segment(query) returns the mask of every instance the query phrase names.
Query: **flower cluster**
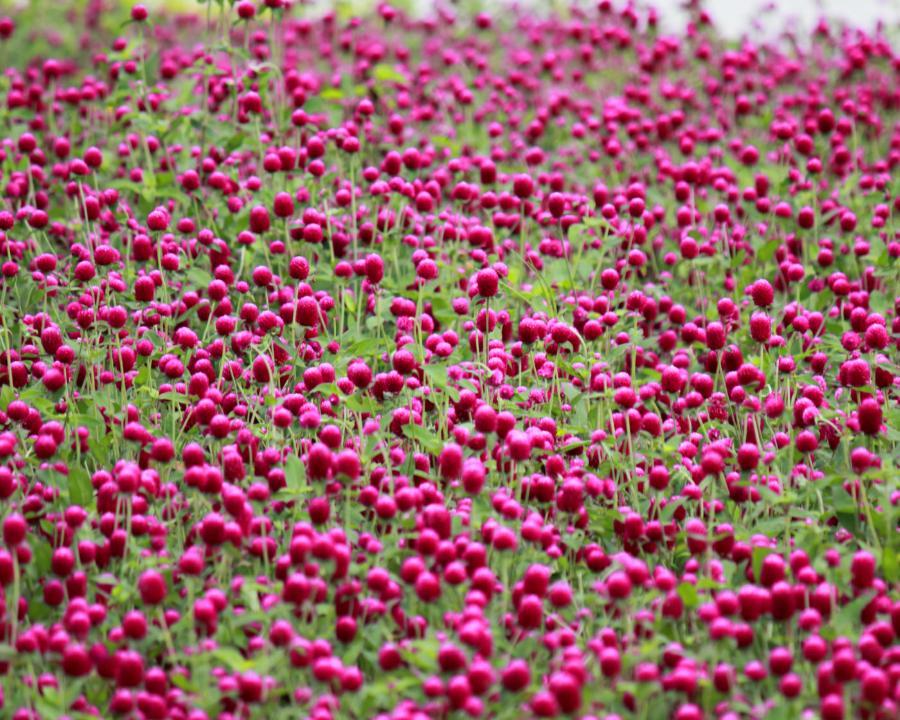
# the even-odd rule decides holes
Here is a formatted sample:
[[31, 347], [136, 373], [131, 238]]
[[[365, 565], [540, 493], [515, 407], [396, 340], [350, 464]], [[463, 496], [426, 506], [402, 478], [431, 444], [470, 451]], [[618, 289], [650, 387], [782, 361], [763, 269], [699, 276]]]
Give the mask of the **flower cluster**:
[[13, 720], [98, 717], [148, 720], [544, 718], [608, 719], [896, 718], [900, 701], [900, 392], [900, 193], [900, 56], [886, 34], [818, 22], [810, 36], [735, 43], [721, 36], [696, 2], [684, 31], [665, 35], [656, 12], [605, 0], [560, 11], [475, 13], [443, 6], [421, 19], [382, 1], [369, 14], [319, 13], [295, 0], [215, 0], [178, 15], [93, 1], [23, 7], [0, 25], [0, 417], [0, 712]]

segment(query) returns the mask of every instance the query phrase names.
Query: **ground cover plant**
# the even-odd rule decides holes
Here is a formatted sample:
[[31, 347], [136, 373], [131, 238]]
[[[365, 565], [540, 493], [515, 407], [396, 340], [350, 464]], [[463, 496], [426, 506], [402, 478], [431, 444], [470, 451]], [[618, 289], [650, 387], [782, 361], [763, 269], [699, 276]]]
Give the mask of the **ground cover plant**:
[[28, 6], [0, 20], [0, 464], [0, 715], [10, 718], [531, 718], [896, 718], [900, 701], [898, 470], [900, 60], [889, 32], [819, 22], [810, 35], [741, 42], [722, 37], [696, 4], [686, 30], [668, 35], [654, 12], [606, 2], [546, 10], [439, 8], [422, 19], [386, 3], [355, 16], [283, 0], [211, 2], [177, 13], [94, 1]]

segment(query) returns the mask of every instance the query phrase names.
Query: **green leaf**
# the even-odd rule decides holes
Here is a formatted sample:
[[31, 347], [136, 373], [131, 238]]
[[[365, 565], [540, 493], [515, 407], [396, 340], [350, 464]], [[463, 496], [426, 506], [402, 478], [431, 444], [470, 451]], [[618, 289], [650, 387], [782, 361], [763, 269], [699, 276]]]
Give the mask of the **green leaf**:
[[176, 673], [171, 675], [171, 682], [180, 689], [188, 692], [195, 693], [199, 691], [199, 687], [195, 684], [191, 682], [191, 680], [182, 674]]
[[381, 338], [375, 337], [367, 337], [356, 341], [346, 347], [343, 351], [348, 356], [352, 356], [371, 357], [381, 352], [384, 348], [384, 342]]
[[196, 265], [190, 267], [187, 273], [188, 278], [193, 286], [203, 288], [207, 287], [212, 280], [211, 274], [202, 268]]
[[444, 136], [434, 136], [430, 138], [433, 145], [438, 148], [448, 149], [455, 154], [460, 153], [461, 143], [451, 138]]
[[424, 449], [433, 453], [439, 452], [442, 446], [440, 438], [432, 431], [422, 426], [413, 423], [409, 423], [403, 426], [404, 435], [411, 440], [417, 443]]
[[696, 586], [698, 589], [713, 590], [718, 590], [722, 589], [726, 586], [710, 577], [703, 577], [697, 580]]
[[765, 263], [772, 258], [782, 241], [776, 238], [768, 241], [761, 247], [757, 253], [757, 259]]
[[896, 551], [891, 547], [885, 547], [882, 554], [882, 568], [885, 581], [892, 585], [900, 581], [900, 565]]
[[431, 387], [446, 393], [455, 401], [459, 399], [459, 394], [457, 390], [449, 384], [447, 367], [443, 365], [426, 365], [423, 369], [426, 376]]
[[752, 566], [755, 580], [758, 582], [760, 575], [763, 562], [768, 555], [774, 552], [772, 548], [761, 546], [753, 547], [752, 556]]
[[91, 484], [90, 478], [86, 470], [80, 467], [72, 467], [69, 469], [68, 482], [69, 498], [72, 503], [84, 507], [90, 504], [93, 498], [93, 488]]
[[699, 605], [699, 597], [697, 589], [693, 584], [685, 582], [681, 582], [677, 588], [677, 592], [687, 608], [693, 609]]
[[2, 390], [0, 390], [0, 407], [7, 408], [10, 403], [15, 399], [15, 392], [13, 388], [9, 385], [3, 385]]
[[379, 63], [372, 68], [372, 75], [375, 80], [379, 82], [385, 82], [406, 83], [406, 78], [394, 68], [385, 63]]
[[427, 672], [434, 670], [436, 663], [439, 648], [436, 640], [430, 639], [416, 641], [410, 645], [408, 649], [401, 650], [401, 654], [408, 663], [417, 667], [421, 670]]
[[859, 627], [860, 621], [860, 615], [862, 611], [872, 599], [874, 591], [869, 591], [856, 598], [841, 608], [836, 614], [828, 630], [833, 631], [835, 637], [839, 635], [849, 634]]
[[375, 409], [376, 401], [369, 396], [358, 392], [345, 397], [343, 400], [344, 405], [350, 410], [355, 413], [371, 413]]
[[51, 558], [52, 552], [49, 543], [45, 542], [38, 542], [34, 548], [34, 552], [33, 560], [34, 566], [40, 576], [45, 576], [50, 573], [51, 565]]
[[243, 671], [247, 662], [240, 652], [232, 647], [221, 646], [212, 651], [212, 656], [218, 661], [233, 671]]
[[150, 378], [150, 370], [149, 366], [145, 365], [140, 368], [140, 369], [134, 379], [133, 383], [134, 387], [139, 388], [146, 386]]
[[287, 488], [292, 494], [307, 494], [310, 490], [306, 476], [306, 470], [300, 458], [296, 455], [291, 454], [287, 459], [285, 465], [285, 469]]

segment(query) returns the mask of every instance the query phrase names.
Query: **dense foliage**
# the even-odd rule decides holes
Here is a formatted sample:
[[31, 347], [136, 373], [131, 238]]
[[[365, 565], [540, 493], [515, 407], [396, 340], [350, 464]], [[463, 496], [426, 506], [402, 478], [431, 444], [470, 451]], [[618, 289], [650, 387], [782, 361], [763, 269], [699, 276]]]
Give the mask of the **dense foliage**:
[[887, 35], [820, 22], [809, 38], [786, 34], [772, 43], [727, 40], [695, 6], [683, 33], [663, 34], [654, 13], [607, 2], [543, 12], [441, 10], [417, 20], [385, 3], [359, 17], [319, 12], [287, 0], [208, 2], [185, 16], [88, 2], [36, 4], [0, 21], [0, 281], [0, 546], [3, 718], [454, 718], [896, 718], [900, 701], [898, 470], [900, 59]]

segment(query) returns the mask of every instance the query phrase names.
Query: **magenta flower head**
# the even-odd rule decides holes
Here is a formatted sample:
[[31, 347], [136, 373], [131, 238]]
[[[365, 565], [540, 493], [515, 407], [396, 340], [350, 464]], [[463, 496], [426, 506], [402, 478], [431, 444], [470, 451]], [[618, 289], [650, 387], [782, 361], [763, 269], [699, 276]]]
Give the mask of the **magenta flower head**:
[[2, 16], [0, 19], [0, 39], [6, 40], [12, 36], [15, 30], [16, 25], [14, 20], [8, 16]]
[[163, 208], [159, 208], [159, 207], [150, 212], [147, 218], [147, 225], [150, 230], [157, 232], [165, 231], [168, 227], [170, 220], [168, 212]]
[[268, 211], [265, 206], [257, 205], [251, 208], [249, 219], [249, 226], [251, 231], [257, 234], [261, 234], [269, 230], [271, 226], [271, 220]]
[[756, 312], [751, 316], [750, 323], [750, 332], [751, 336], [756, 342], [765, 343], [771, 338], [771, 319], [764, 313], [760, 312]]
[[240, 0], [235, 7], [239, 18], [246, 21], [252, 19], [256, 14], [256, 7], [254, 3], [249, 0]]
[[770, 283], [765, 278], [754, 282], [750, 287], [750, 293], [754, 303], [759, 307], [764, 308], [771, 306], [774, 300], [774, 291]]
[[479, 295], [486, 298], [490, 298], [497, 295], [499, 283], [499, 278], [495, 270], [489, 268], [478, 270], [475, 279], [477, 290]]
[[294, 214], [294, 201], [290, 194], [285, 192], [279, 192], [275, 197], [273, 203], [273, 211], [277, 218], [287, 218]]
[[168, 590], [166, 581], [162, 574], [154, 570], [147, 570], [142, 573], [138, 580], [138, 590], [142, 602], [147, 605], [158, 605], [163, 602], [167, 594]]
[[2, 530], [4, 544], [11, 548], [19, 545], [25, 540], [27, 532], [27, 523], [24, 517], [16, 512], [7, 516], [3, 521]]
[[883, 418], [883, 412], [878, 402], [873, 398], [866, 398], [860, 404], [857, 412], [860, 430], [867, 435], [877, 435], [881, 430]]
[[526, 199], [532, 196], [535, 190], [534, 181], [530, 175], [524, 174], [515, 175], [513, 182], [513, 189], [516, 196], [522, 199]]
[[131, 7], [131, 18], [134, 22], [139, 23], [146, 21], [149, 15], [147, 7], [142, 4], [137, 4]]
[[366, 256], [364, 264], [365, 274], [370, 283], [377, 284], [381, 282], [384, 277], [384, 262], [380, 255], [374, 254], [370, 254]]

